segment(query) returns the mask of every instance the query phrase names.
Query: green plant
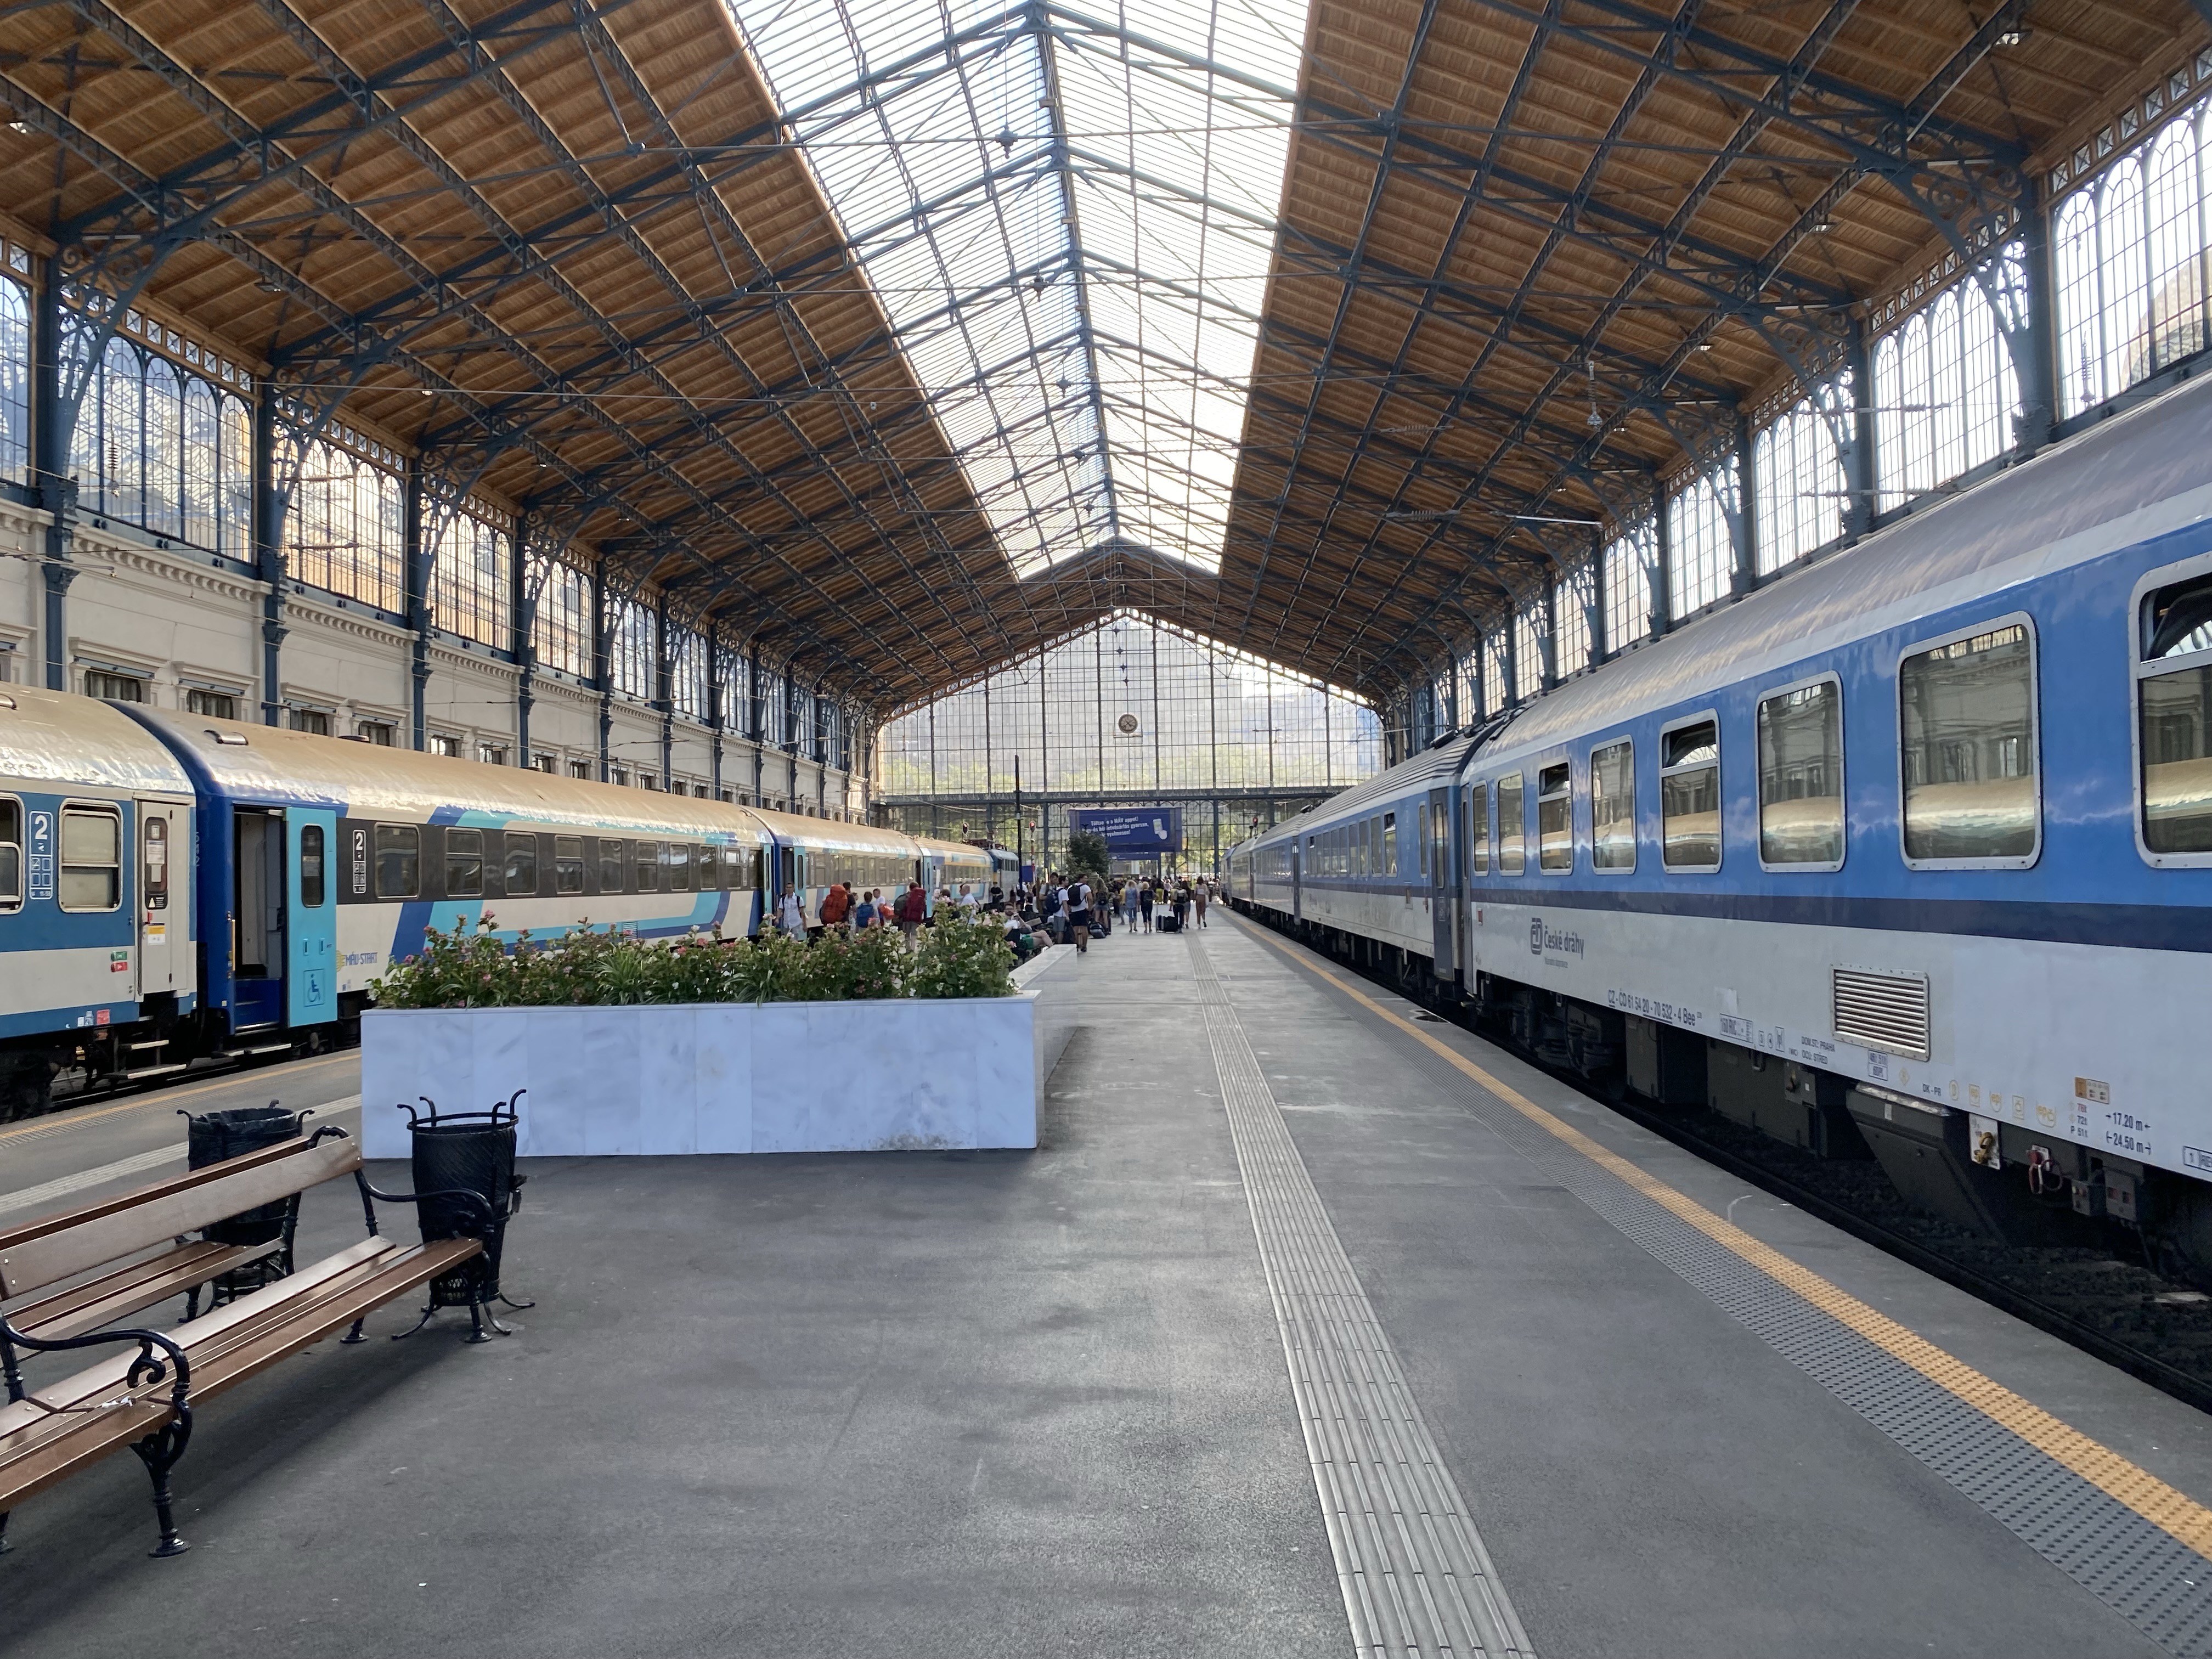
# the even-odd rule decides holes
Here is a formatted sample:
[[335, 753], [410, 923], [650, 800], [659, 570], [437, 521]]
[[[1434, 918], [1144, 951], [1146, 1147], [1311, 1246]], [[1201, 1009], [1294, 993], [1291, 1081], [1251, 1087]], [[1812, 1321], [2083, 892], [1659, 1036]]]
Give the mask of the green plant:
[[585, 923], [550, 942], [521, 933], [511, 951], [503, 944], [488, 912], [475, 924], [426, 929], [422, 951], [388, 967], [368, 988], [378, 1007], [406, 1009], [784, 1001], [1007, 994], [1010, 957], [992, 923], [968, 919], [949, 907], [912, 951], [896, 929], [874, 929], [853, 936], [831, 929], [811, 944], [770, 932], [758, 941], [729, 940], [696, 929], [680, 939], [663, 942]]
[[1072, 875], [1088, 875], [1095, 884], [1105, 882], [1109, 861], [1109, 852], [1103, 836], [1095, 831], [1085, 830], [1073, 833], [1068, 840], [1064, 860], [1067, 872]]
[[1005, 940], [1001, 927], [994, 918], [963, 913], [949, 905], [940, 905], [932, 926], [922, 933], [909, 978], [914, 996], [930, 998], [988, 998], [1011, 994], [1014, 954]]

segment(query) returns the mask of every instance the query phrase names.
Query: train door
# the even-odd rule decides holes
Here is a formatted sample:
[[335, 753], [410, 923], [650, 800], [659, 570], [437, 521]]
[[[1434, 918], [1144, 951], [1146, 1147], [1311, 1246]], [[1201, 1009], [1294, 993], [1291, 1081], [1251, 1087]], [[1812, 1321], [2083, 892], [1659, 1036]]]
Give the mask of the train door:
[[331, 849], [337, 845], [337, 813], [331, 810], [293, 809], [282, 822], [286, 845], [285, 906], [289, 919], [284, 942], [285, 1010], [289, 1024], [295, 1027], [330, 1022], [336, 1017], [335, 896], [330, 877]]
[[1426, 805], [1426, 838], [1429, 843], [1429, 896], [1432, 927], [1432, 960], [1436, 976], [1448, 981], [1457, 978], [1456, 924], [1457, 914], [1450, 874], [1453, 864], [1450, 811], [1447, 790], [1435, 789], [1428, 793]]
[[190, 873], [176, 863], [176, 856], [188, 846], [186, 808], [176, 803], [140, 800], [137, 805], [139, 878], [137, 891], [138, 996], [142, 999], [173, 994], [178, 990], [179, 965], [189, 945], [184, 884]]
[[231, 1019], [233, 1032], [276, 1024], [284, 1013], [285, 821], [281, 811], [264, 809], [234, 810], [232, 912], [231, 917], [233, 999]]
[[1304, 838], [1293, 836], [1290, 844], [1290, 879], [1291, 887], [1291, 914], [1293, 919], [1302, 919], [1302, 882]]

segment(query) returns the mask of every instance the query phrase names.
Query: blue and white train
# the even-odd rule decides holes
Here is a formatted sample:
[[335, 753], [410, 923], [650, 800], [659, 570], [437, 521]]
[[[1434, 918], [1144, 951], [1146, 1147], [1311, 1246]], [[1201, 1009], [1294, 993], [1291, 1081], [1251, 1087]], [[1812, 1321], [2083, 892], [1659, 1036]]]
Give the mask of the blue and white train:
[[158, 1077], [206, 1055], [311, 1051], [350, 1039], [374, 978], [421, 946], [426, 928], [477, 924], [488, 911], [501, 937], [553, 935], [585, 921], [665, 938], [697, 928], [757, 934], [787, 890], [799, 892], [811, 920], [832, 882], [901, 890], [915, 880], [928, 892], [989, 882], [991, 855], [972, 846], [167, 711], [13, 686], [0, 689], [0, 1119], [45, 1110], [58, 1073], [85, 1081]]
[[1347, 954], [1437, 981], [1553, 1063], [1668, 1101], [1697, 1099], [1820, 1153], [1873, 1150], [1913, 1197], [2014, 1237], [2033, 1232], [2028, 1201], [2135, 1223], [2203, 1271], [2212, 1267], [2212, 1094], [2200, 1042], [2212, 998], [2212, 385], [2179, 388], [1548, 692], [1486, 732], [1453, 738], [1231, 852], [1230, 891], [1238, 906]]

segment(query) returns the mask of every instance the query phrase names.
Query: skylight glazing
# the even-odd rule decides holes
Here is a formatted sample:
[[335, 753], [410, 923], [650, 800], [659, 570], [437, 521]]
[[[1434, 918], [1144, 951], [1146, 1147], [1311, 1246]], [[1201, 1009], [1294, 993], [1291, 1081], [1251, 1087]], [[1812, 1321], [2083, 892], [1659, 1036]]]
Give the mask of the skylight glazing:
[[957, 0], [730, 0], [737, 22], [828, 198], [1009, 561], [1025, 576], [1105, 544], [1132, 543], [1208, 569], [1218, 568], [1278, 210], [1304, 25], [1305, 0], [1135, 0], [1096, 15]]

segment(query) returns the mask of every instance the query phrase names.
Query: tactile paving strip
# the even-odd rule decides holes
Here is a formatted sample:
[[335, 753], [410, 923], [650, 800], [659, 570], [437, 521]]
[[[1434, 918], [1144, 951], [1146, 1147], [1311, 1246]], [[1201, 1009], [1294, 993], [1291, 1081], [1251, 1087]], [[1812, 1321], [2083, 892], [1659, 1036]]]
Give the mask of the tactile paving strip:
[[1362, 1659], [1532, 1655], [1528, 1643], [1388, 1342], [1284, 1123], [1276, 1102], [1200, 942], [1187, 934], [1217, 1070], [1355, 1645]]
[[2212, 1561], [1988, 1416], [1601, 1167], [1572, 1152], [1543, 1127], [1471, 1088], [1468, 1079], [1436, 1070], [1454, 1095], [1474, 1107], [1486, 1125], [1612, 1225], [1699, 1291], [2163, 1648], [2184, 1659], [2212, 1659]]

